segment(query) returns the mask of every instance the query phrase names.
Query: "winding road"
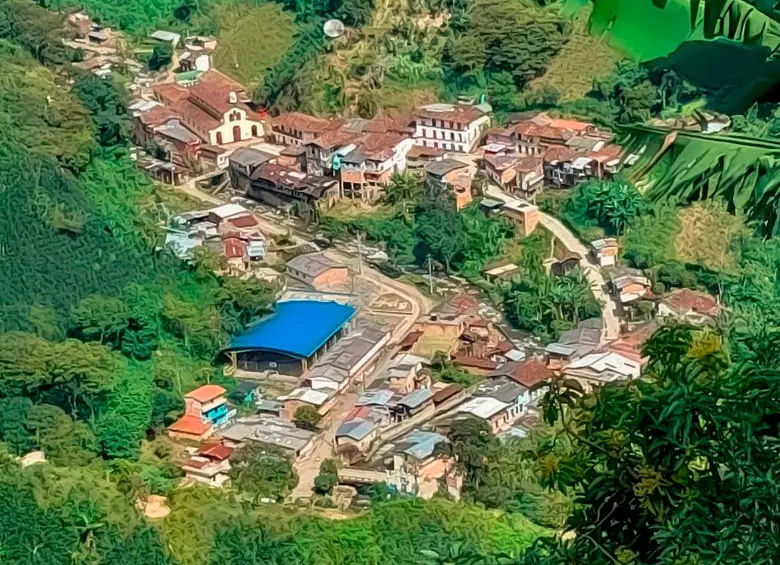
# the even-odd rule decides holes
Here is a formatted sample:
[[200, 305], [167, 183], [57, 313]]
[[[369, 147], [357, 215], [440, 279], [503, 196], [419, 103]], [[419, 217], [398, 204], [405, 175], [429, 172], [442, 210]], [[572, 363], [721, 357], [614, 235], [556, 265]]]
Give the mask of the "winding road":
[[615, 312], [615, 305], [606, 290], [606, 282], [600, 271], [588, 258], [589, 253], [587, 247], [575, 237], [573, 233], [559, 220], [547, 214], [540, 212], [540, 222], [545, 229], [552, 233], [565, 248], [571, 253], [577, 254], [580, 258], [580, 265], [591, 287], [593, 294], [601, 305], [602, 315], [605, 329], [604, 340], [608, 341], [618, 338], [620, 331], [620, 321]]
[[[595, 297], [600, 304], [605, 331], [603, 337], [604, 342], [619, 338], [620, 328], [620, 321], [615, 312], [616, 307], [606, 289], [606, 281], [597, 266], [590, 262], [587, 247], [559, 220], [540, 211], [539, 222], [546, 229], [571, 253], [578, 255], [580, 259], [580, 265]], [[518, 199], [504, 193], [501, 189], [489, 183], [486, 188], [486, 195], [492, 198], [506, 202]]]

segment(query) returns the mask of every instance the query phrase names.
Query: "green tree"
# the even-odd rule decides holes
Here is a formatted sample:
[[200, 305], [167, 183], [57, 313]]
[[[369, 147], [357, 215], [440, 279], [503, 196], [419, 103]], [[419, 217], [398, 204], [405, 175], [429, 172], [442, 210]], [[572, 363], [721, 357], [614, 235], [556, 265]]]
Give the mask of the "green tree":
[[603, 229], [610, 235], [622, 235], [638, 217], [647, 213], [648, 207], [642, 196], [630, 182], [622, 180], [612, 181], [590, 181], [577, 186], [570, 194], [564, 203], [562, 210], [565, 218], [575, 227], [581, 228], [592, 226], [597, 226]]
[[780, 558], [780, 550], [770, 531], [774, 515], [779, 511], [773, 478], [780, 464], [774, 451], [778, 431], [777, 364], [761, 365], [754, 360], [733, 363], [725, 339], [711, 330], [674, 326], [660, 329], [643, 348], [649, 360], [644, 377], [629, 383], [608, 385], [579, 401], [564, 386], [551, 394], [547, 405], [556, 407], [547, 415], [561, 422], [575, 448], [569, 457], [541, 454], [546, 483], [578, 491], [576, 508], [567, 525], [577, 534], [570, 541], [546, 546], [544, 557], [533, 551], [527, 563], [632, 562], [654, 565], [685, 563], [739, 563], [751, 560], [768, 564]]
[[96, 343], [83, 343], [74, 339], [69, 339], [59, 343], [52, 343], [30, 334], [14, 333], [0, 334], [0, 373], [4, 377], [0, 383], [0, 391], [6, 395], [25, 394], [37, 397], [49, 396], [55, 399], [62, 395], [63, 404], [74, 414], [82, 403], [91, 409], [95, 409], [95, 401], [111, 389], [125, 366], [123, 360], [104, 346]]
[[77, 306], [72, 309], [71, 316], [71, 331], [82, 339], [98, 341], [116, 347], [121, 341], [123, 332], [128, 328], [130, 313], [125, 304], [119, 299], [96, 295], [91, 295], [81, 300]]
[[320, 464], [319, 475], [315, 478], [314, 485], [314, 492], [322, 495], [331, 494], [333, 489], [338, 483], [338, 464], [336, 460], [330, 459], [326, 459]]
[[129, 113], [127, 107], [127, 96], [125, 87], [114, 80], [99, 77], [92, 73], [87, 73], [76, 78], [73, 85], [73, 90], [85, 107], [91, 113], [93, 123], [97, 131], [98, 142], [103, 146], [113, 146], [124, 142], [130, 135], [131, 126]]
[[256, 498], [270, 498], [276, 500], [283, 500], [298, 483], [298, 477], [289, 458], [281, 452], [254, 444], [250, 444], [237, 451], [232, 459], [231, 479], [239, 489], [252, 495]]
[[152, 54], [147, 63], [150, 70], [155, 71], [167, 68], [171, 64], [173, 56], [173, 46], [168, 41], [159, 43], [154, 46]]
[[307, 404], [305, 404], [298, 407], [295, 412], [293, 421], [296, 427], [306, 430], [312, 431], [316, 431], [318, 424], [322, 419], [322, 415], [318, 412], [316, 408]]

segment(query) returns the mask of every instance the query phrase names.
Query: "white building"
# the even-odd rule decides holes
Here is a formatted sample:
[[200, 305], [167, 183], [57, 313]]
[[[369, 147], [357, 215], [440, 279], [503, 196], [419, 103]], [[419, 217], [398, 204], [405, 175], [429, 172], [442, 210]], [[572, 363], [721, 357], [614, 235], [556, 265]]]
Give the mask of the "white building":
[[154, 91], [158, 100], [175, 111], [181, 118], [181, 123], [207, 143], [218, 146], [264, 136], [263, 117], [248, 106], [249, 98], [246, 94], [243, 86], [218, 71], [212, 69], [202, 74], [197, 83], [190, 87], [185, 87], [175, 83], [167, 83], [155, 86]]
[[490, 123], [489, 115], [491, 108], [485, 105], [431, 104], [420, 108], [414, 115], [415, 129], [414, 138], [417, 145], [464, 153], [470, 153], [475, 149], [483, 133], [488, 127]]

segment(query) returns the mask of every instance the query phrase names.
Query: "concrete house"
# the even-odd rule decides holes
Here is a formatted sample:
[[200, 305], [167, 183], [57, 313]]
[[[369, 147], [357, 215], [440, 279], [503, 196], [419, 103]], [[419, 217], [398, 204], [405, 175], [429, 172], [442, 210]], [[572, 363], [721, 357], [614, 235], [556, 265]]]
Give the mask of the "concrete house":
[[311, 253], [298, 256], [287, 262], [287, 274], [292, 277], [318, 290], [345, 285], [349, 282], [349, 271], [347, 266], [330, 259], [323, 253]]
[[416, 111], [413, 117], [415, 128], [414, 138], [417, 145], [464, 153], [470, 153], [476, 148], [483, 133], [488, 127], [490, 123], [489, 115], [491, 108], [486, 105], [471, 105], [438, 103], [423, 106]]
[[243, 86], [216, 70], [212, 69], [202, 74], [193, 86], [185, 87], [175, 83], [166, 83], [154, 86], [154, 91], [156, 98], [181, 116], [183, 124], [205, 142], [215, 146], [264, 137], [263, 116], [250, 108], [247, 104], [251, 99], [246, 93]]

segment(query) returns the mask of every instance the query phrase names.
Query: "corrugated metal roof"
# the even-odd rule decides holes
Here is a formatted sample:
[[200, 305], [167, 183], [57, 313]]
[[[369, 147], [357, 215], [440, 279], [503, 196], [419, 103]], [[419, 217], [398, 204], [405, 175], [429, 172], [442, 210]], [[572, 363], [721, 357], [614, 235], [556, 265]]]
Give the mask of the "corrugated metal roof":
[[363, 439], [371, 433], [375, 426], [373, 422], [366, 421], [361, 419], [355, 419], [343, 423], [336, 432], [336, 437], [348, 437], [358, 441]]
[[419, 430], [413, 430], [403, 438], [396, 444], [396, 450], [410, 455], [419, 460], [425, 459], [431, 456], [439, 443], [448, 443], [448, 439], [444, 436], [438, 433]]
[[369, 405], [383, 406], [387, 405], [394, 396], [394, 392], [391, 390], [375, 390], [371, 391], [366, 391], [358, 400], [355, 405], [358, 406], [371, 406]]
[[422, 389], [416, 390], [399, 400], [396, 404], [405, 406], [409, 408], [414, 408], [418, 407], [428, 400], [432, 398], [433, 394], [431, 390], [426, 388], [427, 389]]
[[233, 339], [227, 350], [237, 351], [264, 350], [279, 352], [295, 357], [310, 357], [355, 315], [355, 307], [331, 301], [303, 300], [294, 300], [277, 303], [275, 312], [257, 323]]

